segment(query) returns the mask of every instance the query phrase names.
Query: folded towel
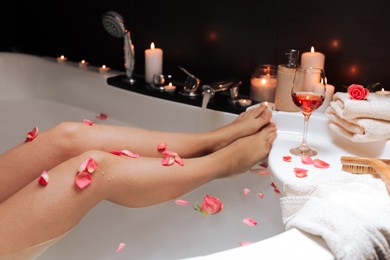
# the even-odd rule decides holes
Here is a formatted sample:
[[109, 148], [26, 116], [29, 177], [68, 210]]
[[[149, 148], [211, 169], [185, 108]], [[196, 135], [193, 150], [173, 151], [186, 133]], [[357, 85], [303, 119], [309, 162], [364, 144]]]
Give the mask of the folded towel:
[[339, 92], [334, 95], [334, 98], [325, 112], [326, 116], [330, 119], [330, 128], [342, 136], [354, 142], [370, 142], [390, 139], [390, 96], [388, 97], [380, 95], [370, 94], [367, 100], [351, 100], [348, 94]]
[[341, 118], [347, 120], [349, 119], [366, 118], [382, 120], [390, 121], [390, 95], [379, 95], [372, 93], [368, 96], [367, 100], [354, 100], [350, 99], [349, 94], [342, 92], [338, 92], [333, 96], [333, 100], [330, 105], [334, 110], [336, 114]]
[[390, 259], [390, 198], [384, 184], [381, 180], [370, 175], [355, 175], [344, 172], [338, 172], [333, 174], [319, 175], [311, 179], [300, 179], [293, 183], [285, 184], [284, 189], [286, 196], [281, 198], [282, 216], [287, 229], [296, 228], [323, 238], [336, 259], [352, 259], [357, 260], [362, 259]]

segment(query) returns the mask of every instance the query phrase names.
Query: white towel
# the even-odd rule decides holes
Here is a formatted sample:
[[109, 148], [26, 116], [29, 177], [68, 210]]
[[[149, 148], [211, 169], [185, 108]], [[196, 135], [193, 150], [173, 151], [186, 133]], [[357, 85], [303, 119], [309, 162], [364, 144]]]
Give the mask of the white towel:
[[330, 104], [325, 113], [330, 120], [330, 128], [338, 134], [354, 142], [370, 142], [390, 139], [390, 96], [377, 95], [372, 93], [369, 96], [367, 100], [351, 100], [348, 94], [339, 92], [334, 95], [334, 99]]
[[390, 259], [390, 198], [384, 184], [381, 180], [370, 175], [355, 175], [343, 172], [333, 174], [319, 175], [309, 180], [300, 179], [293, 183], [285, 184], [284, 191], [286, 196], [281, 198], [283, 220], [287, 229], [296, 228], [312, 234], [321, 236], [325, 241], [336, 259], [351, 259], [355, 260], [380, 259]]

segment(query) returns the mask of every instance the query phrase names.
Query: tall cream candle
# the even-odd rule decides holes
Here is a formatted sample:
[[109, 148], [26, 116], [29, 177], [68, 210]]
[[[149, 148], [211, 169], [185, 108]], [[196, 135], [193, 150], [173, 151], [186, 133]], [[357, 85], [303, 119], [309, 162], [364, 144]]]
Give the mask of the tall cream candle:
[[301, 67], [310, 67], [324, 69], [325, 55], [319, 52], [315, 52], [313, 45], [310, 52], [306, 52], [302, 54], [301, 59]]
[[155, 46], [153, 42], [152, 42], [150, 46], [150, 49], [146, 49], [145, 52], [145, 80], [148, 84], [153, 82], [153, 75], [158, 74], [162, 74], [163, 66], [163, 53], [162, 49], [158, 48], [155, 48]]

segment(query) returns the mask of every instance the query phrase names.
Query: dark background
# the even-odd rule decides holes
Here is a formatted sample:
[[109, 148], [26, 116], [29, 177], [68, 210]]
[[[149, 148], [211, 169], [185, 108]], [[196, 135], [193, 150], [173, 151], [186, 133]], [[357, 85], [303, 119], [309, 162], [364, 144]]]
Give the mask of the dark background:
[[123, 71], [123, 40], [109, 35], [104, 29], [101, 22], [101, 15], [110, 10], [118, 12], [125, 18], [126, 26], [131, 32], [136, 55], [135, 71], [139, 74], [144, 74], [144, 50], [149, 48], [151, 41], [164, 50], [164, 74], [172, 74], [178, 81], [185, 78], [184, 73], [177, 68], [179, 64], [205, 82], [213, 82], [234, 77], [243, 80], [243, 93], [249, 90], [249, 79], [256, 65], [267, 63], [277, 65], [285, 62], [285, 52], [292, 48], [304, 52], [309, 51], [311, 46], [326, 55], [325, 66], [328, 83], [333, 84], [338, 91], [345, 91], [344, 87], [354, 83], [366, 85], [378, 82], [386, 89], [390, 90], [390, 1], [386, 0], [356, 1], [278, 0], [237, 1], [209, 0], [186, 1], [124, 0], [122, 1], [52, 1], [48, 4], [37, 1], [24, 3], [16, 2], [9, 2], [10, 7], [2, 8], [0, 17], [1, 31], [0, 51], [10, 51], [54, 57], [63, 54], [73, 61], [84, 59], [96, 66], [106, 65], [114, 69]]

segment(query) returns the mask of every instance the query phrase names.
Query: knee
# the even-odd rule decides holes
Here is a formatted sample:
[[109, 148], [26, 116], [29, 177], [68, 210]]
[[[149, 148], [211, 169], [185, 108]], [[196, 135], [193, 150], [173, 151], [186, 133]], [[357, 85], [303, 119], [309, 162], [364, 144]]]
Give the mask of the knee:
[[81, 146], [77, 144], [84, 142], [80, 140], [80, 136], [82, 124], [75, 122], [62, 122], [57, 125], [51, 129], [50, 133], [51, 137], [51, 142], [54, 142], [56, 147], [62, 152], [68, 154], [73, 155], [78, 154], [82, 152], [79, 148]]

